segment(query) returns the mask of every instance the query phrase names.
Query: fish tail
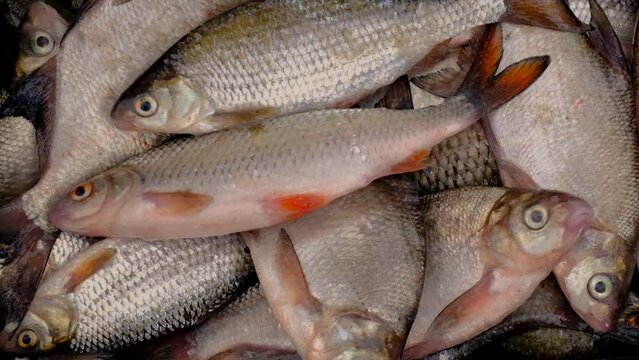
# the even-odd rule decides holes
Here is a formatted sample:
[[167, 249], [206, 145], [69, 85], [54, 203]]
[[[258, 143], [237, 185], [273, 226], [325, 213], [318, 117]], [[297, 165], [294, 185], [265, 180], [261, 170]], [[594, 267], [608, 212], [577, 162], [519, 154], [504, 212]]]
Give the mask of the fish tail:
[[580, 33], [591, 30], [590, 26], [580, 21], [574, 14], [564, 0], [504, 0], [507, 7], [506, 13], [502, 17], [500, 21], [534, 26], [572, 32], [578, 32]]
[[471, 101], [480, 107], [483, 112], [489, 112], [501, 106], [522, 92], [537, 80], [544, 72], [550, 63], [550, 56], [530, 57], [509, 66], [496, 76], [496, 74], [503, 52], [501, 27], [498, 23], [486, 27], [481, 47], [462, 86], [462, 92], [468, 93]]

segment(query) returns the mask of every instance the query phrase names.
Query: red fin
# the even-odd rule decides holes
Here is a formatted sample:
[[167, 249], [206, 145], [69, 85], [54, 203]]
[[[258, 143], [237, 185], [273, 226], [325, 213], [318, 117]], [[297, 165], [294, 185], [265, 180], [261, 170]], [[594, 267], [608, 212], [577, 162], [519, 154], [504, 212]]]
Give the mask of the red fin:
[[509, 66], [497, 76], [494, 75], [499, 65], [503, 53], [501, 28], [499, 24], [487, 25], [481, 47], [462, 86], [463, 90], [471, 92], [471, 100], [477, 97], [476, 105], [483, 107], [485, 112], [495, 109], [504, 104], [522, 92], [537, 80], [544, 72], [550, 63], [550, 56], [544, 56], [528, 58]]
[[294, 219], [302, 216], [324, 206], [329, 203], [329, 198], [326, 196], [314, 194], [298, 194], [294, 195], [275, 197], [269, 200], [268, 201], [268, 206], [288, 214], [287, 219]]
[[400, 163], [392, 167], [388, 175], [399, 174], [409, 172], [422, 170], [428, 166], [426, 160], [430, 154], [428, 150], [424, 149], [416, 152]]
[[594, 0], [589, 0], [592, 18], [592, 24], [595, 30], [588, 32], [590, 42], [608, 62], [616, 68], [620, 70], [625, 74], [630, 74], [630, 68], [625, 56], [623, 48], [609, 20], [601, 6]]
[[64, 286], [65, 293], [73, 291], [78, 285], [101, 269], [104, 265], [110, 261], [117, 252], [115, 248], [107, 248], [89, 256], [82, 262], [74, 267], [67, 280]]
[[572, 32], [584, 32], [590, 30], [589, 26], [581, 22], [573, 13], [564, 0], [506, 0], [507, 12], [502, 16], [501, 21], [541, 27]]
[[193, 215], [212, 202], [212, 197], [204, 195], [192, 193], [187, 191], [180, 191], [178, 192], [169, 192], [165, 193], [159, 192], [145, 192], [142, 196], [143, 200], [148, 201], [154, 204], [156, 211], [163, 214], [179, 216], [188, 216]]

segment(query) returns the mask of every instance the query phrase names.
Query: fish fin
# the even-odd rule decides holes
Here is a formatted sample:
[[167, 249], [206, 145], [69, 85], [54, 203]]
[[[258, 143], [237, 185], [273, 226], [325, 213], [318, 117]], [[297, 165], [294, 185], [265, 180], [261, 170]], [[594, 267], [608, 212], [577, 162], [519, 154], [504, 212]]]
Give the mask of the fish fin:
[[428, 149], [422, 149], [415, 152], [407, 158], [398, 164], [392, 167], [387, 175], [399, 174], [416, 171], [422, 170], [430, 165], [429, 157], [430, 153]]
[[175, 192], [146, 192], [142, 194], [142, 199], [151, 203], [154, 205], [156, 212], [163, 214], [174, 216], [190, 216], [196, 214], [213, 201], [212, 197], [205, 195], [198, 194], [186, 191], [179, 191]]
[[267, 199], [265, 205], [269, 210], [273, 210], [279, 214], [282, 213], [286, 214], [286, 218], [287, 220], [298, 218], [319, 208], [323, 207], [329, 203], [329, 198], [324, 195], [307, 193], [305, 194], [298, 194], [282, 196], [275, 196]]
[[630, 67], [624, 53], [624, 50], [607, 16], [604, 11], [596, 0], [589, 0], [590, 6], [593, 30], [588, 32], [588, 36], [591, 44], [602, 56], [607, 61], [614, 67], [620, 70], [625, 74], [630, 75]]
[[424, 58], [421, 59], [412, 69], [407, 72], [407, 75], [412, 78], [429, 71], [437, 64], [443, 61], [450, 56], [451, 52], [455, 50], [451, 46], [452, 39], [447, 39], [433, 46], [433, 47]]
[[101, 269], [114, 257], [117, 252], [116, 248], [105, 248], [88, 256], [82, 262], [75, 264], [64, 284], [63, 289], [63, 293], [70, 293], [80, 284]]
[[543, 56], [528, 58], [511, 65], [495, 76], [496, 71], [499, 65], [503, 53], [502, 34], [500, 24], [492, 24], [486, 26], [482, 45], [476, 57], [462, 86], [462, 91], [470, 92], [472, 100], [483, 109], [484, 115], [504, 104], [525, 90], [542, 75], [550, 63], [550, 56]]
[[511, 162], [503, 159], [496, 159], [498, 170], [499, 168], [500, 177], [504, 186], [515, 188], [536, 190], [540, 188], [539, 187], [530, 176], [529, 174], [519, 167]]
[[385, 86], [378, 89], [375, 92], [361, 100], [353, 106], [353, 108], [368, 109], [375, 108], [378, 103], [385, 97], [390, 85], [389, 86]]
[[261, 108], [257, 109], [225, 113], [216, 113], [204, 119], [215, 126], [204, 126], [206, 131], [201, 131], [195, 132], [192, 134], [201, 134], [221, 129], [234, 128], [244, 124], [251, 123], [257, 120], [263, 120], [272, 118], [278, 115], [277, 109], [273, 108]]
[[19, 197], [11, 202], [0, 207], [0, 234], [11, 234], [18, 233], [23, 227], [27, 225], [29, 221], [23, 207], [22, 199]]
[[38, 154], [40, 158], [40, 167], [44, 170], [48, 157], [49, 145], [52, 141], [53, 135], [53, 131], [56, 115], [56, 84], [57, 58], [54, 56], [34, 72], [33, 76], [40, 76], [46, 79], [46, 84], [40, 104], [40, 109], [35, 118], [34, 126], [36, 130], [36, 137], [38, 144]]
[[379, 101], [378, 106], [383, 108], [399, 110], [413, 109], [412, 94], [411, 96], [410, 84], [407, 76], [403, 75], [390, 85], [388, 87], [385, 96]]
[[559, 0], [504, 0], [507, 7], [506, 13], [502, 17], [500, 21], [540, 27], [565, 31], [582, 33], [591, 29], [589, 25], [583, 23], [576, 17], [566, 2]]

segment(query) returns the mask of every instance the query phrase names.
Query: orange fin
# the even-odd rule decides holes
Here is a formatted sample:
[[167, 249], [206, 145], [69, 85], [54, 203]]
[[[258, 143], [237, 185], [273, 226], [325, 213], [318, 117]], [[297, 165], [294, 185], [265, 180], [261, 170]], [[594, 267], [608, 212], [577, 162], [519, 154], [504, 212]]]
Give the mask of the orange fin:
[[409, 172], [422, 170], [428, 166], [428, 162], [427, 160], [430, 153], [425, 148], [414, 153], [400, 163], [392, 167], [388, 175], [399, 174], [405, 173]]
[[161, 192], [145, 192], [142, 196], [143, 200], [153, 203], [157, 212], [165, 215], [186, 216], [193, 215], [212, 202], [212, 197], [205, 195], [197, 194], [186, 191], [179, 191], [177, 192], [169, 192], [165, 193]]
[[508, 22], [547, 28], [572, 32], [584, 32], [590, 30], [590, 26], [581, 22], [574, 14], [564, 0], [505, 0], [507, 10], [500, 20], [503, 22]]
[[117, 251], [115, 248], [107, 248], [88, 256], [80, 264], [75, 266], [69, 276], [63, 288], [66, 293], [73, 291], [77, 286], [98, 271], [113, 258]]
[[315, 210], [324, 206], [329, 203], [329, 198], [327, 196], [315, 194], [298, 194], [294, 195], [275, 197], [268, 200], [268, 207], [278, 210], [287, 214], [286, 218], [288, 220], [300, 217]]

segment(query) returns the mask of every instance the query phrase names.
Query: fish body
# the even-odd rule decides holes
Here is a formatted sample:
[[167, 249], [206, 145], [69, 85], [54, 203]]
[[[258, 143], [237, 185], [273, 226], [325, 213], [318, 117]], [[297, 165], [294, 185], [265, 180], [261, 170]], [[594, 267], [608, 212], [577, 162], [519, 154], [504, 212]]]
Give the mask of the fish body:
[[4, 205], [18, 197], [28, 190], [35, 183], [40, 172], [38, 148], [36, 138], [36, 132], [32, 123], [23, 117], [8, 117], [0, 119], [0, 205]]
[[98, 0], [82, 15], [65, 37], [56, 58], [56, 84], [55, 99], [49, 99], [55, 104], [51, 132], [43, 146], [48, 148], [47, 169], [35, 187], [24, 196], [25, 212], [41, 226], [48, 227], [47, 213], [54, 198], [67, 190], [75, 182], [105, 170], [131, 156], [144, 151], [158, 144], [162, 139], [157, 136], [122, 132], [110, 124], [110, 113], [117, 98], [128, 86], [181, 37], [208, 19], [239, 4], [242, 0], [225, 0], [215, 1], [199, 0], [167, 1], [159, 2], [150, 0], [130, 1]]
[[4, 329], [0, 341], [5, 351], [20, 353], [47, 351], [67, 343], [75, 353], [98, 353], [112, 351], [163, 335], [169, 332], [197, 324], [226, 305], [254, 282], [253, 269], [246, 245], [238, 234], [215, 238], [186, 239], [179, 241], [155, 241], [112, 239], [100, 241], [76, 256], [53, 273], [40, 285], [27, 314], [19, 325]]
[[46, 279], [48, 275], [53, 273], [76, 255], [80, 253], [91, 245], [92, 240], [84, 237], [66, 233], [60, 233], [54, 243], [48, 258], [42, 279]]
[[[416, 311], [423, 282], [424, 242], [420, 229], [420, 215], [414, 180], [395, 179], [376, 182], [359, 191], [340, 198], [327, 207], [299, 219], [246, 235], [263, 291], [276, 315], [303, 359], [365, 358], [372, 359], [394, 359], [399, 357]], [[297, 271], [291, 262], [298, 262]], [[287, 245], [291, 251], [283, 250]], [[282, 239], [283, 232], [288, 239]]]
[[409, 335], [404, 356], [408, 359], [422, 358], [426, 355], [462, 343], [497, 324], [526, 301], [541, 281], [546, 278], [560, 258], [566, 253], [592, 221], [593, 211], [585, 201], [564, 193], [484, 187], [466, 187], [433, 194], [426, 196], [424, 217], [427, 258], [424, 285], [418, 313]]
[[[200, 134], [231, 127], [247, 120], [320, 109], [349, 107], [412, 69], [435, 45], [471, 28], [500, 20], [525, 22], [533, 21], [535, 11], [544, 12], [544, 26], [563, 26], [553, 22], [572, 23], [568, 8], [559, 1], [532, 1], [470, 0], [444, 1], [400, 1], [270, 0], [244, 6], [207, 23], [182, 40], [121, 98], [113, 113], [114, 123], [122, 129], [163, 133], [179, 133]], [[572, 25], [572, 31], [582, 28]]]
[[[553, 60], [548, 75], [525, 92], [522, 96], [496, 111], [487, 122], [491, 147], [496, 158], [504, 186], [531, 188], [542, 188], [563, 191], [582, 197], [593, 206], [597, 222], [553, 271], [575, 310], [594, 328], [601, 331], [609, 330], [622, 303], [624, 293], [634, 268], [634, 261], [630, 255], [635, 247], [639, 222], [639, 157], [633, 95], [630, 78], [622, 65], [615, 65], [615, 56], [606, 57], [596, 49], [586, 36], [543, 30], [532, 27], [504, 24], [505, 35], [508, 39], [504, 47], [504, 57], [510, 61], [536, 54], [550, 54]], [[603, 291], [599, 293], [593, 289], [597, 283]], [[600, 29], [606, 25], [601, 22], [594, 25]], [[603, 39], [612, 45], [616, 39]]]

